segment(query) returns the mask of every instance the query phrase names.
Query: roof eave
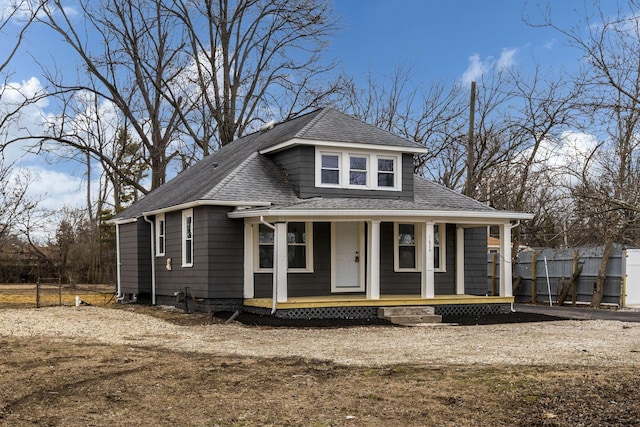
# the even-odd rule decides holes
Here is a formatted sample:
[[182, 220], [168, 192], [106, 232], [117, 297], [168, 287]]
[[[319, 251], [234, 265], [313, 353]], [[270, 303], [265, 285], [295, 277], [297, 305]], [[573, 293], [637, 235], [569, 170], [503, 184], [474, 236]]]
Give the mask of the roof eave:
[[266, 207], [271, 206], [271, 202], [243, 201], [208, 200], [197, 200], [195, 201], [150, 211], [143, 212], [141, 216], [151, 216], [173, 211], [189, 209], [194, 207], [207, 206], [224, 206], [240, 208], [241, 207]]
[[429, 210], [387, 210], [363, 209], [308, 209], [304, 210], [300, 209], [284, 209], [262, 209], [240, 210], [233, 211], [228, 213], [229, 218], [277, 217], [300, 218], [307, 217], [330, 218], [361, 218], [366, 217], [384, 219], [419, 217], [438, 219], [456, 219], [463, 223], [466, 220], [475, 220], [494, 221], [500, 223], [508, 221], [529, 220], [533, 218], [534, 214], [504, 211], [451, 211]]
[[259, 154], [266, 154], [278, 152], [297, 145], [317, 146], [364, 150], [389, 151], [416, 154], [425, 154], [429, 152], [428, 148], [416, 147], [396, 146], [346, 142], [332, 141], [316, 140], [300, 138], [294, 138], [269, 147], [259, 151]]
[[113, 218], [106, 221], [106, 224], [113, 225], [123, 225], [125, 224], [137, 222], [137, 218], [131, 218], [113, 219]]

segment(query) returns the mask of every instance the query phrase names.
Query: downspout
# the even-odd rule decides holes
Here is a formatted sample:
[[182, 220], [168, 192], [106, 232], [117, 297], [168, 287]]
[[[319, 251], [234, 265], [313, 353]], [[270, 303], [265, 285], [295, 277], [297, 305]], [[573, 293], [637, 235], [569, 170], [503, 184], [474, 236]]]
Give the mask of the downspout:
[[155, 226], [154, 222], [149, 219], [146, 215], [142, 215], [145, 221], [150, 224], [151, 230], [151, 277], [152, 305], [156, 305], [156, 282], [155, 259]]
[[117, 266], [116, 277], [117, 287], [116, 298], [116, 302], [120, 302], [124, 299], [124, 295], [122, 294], [121, 287], [121, 262], [120, 239], [120, 232], [119, 225], [120, 224], [116, 223], [116, 259]]
[[260, 216], [260, 223], [264, 225], [273, 230], [274, 234], [274, 243], [273, 266], [273, 270], [272, 274], [273, 278], [272, 288], [273, 286], [272, 295], [272, 306], [271, 315], [275, 314], [277, 307], [277, 261], [276, 263], [277, 257], [277, 245], [275, 240], [276, 236], [275, 232], [276, 228], [274, 225], [269, 223], [265, 221], [263, 216]]
[[[511, 225], [511, 229], [516, 228], [520, 226], [520, 220], [516, 220], [514, 224], [513, 222], [509, 225]], [[516, 311], [514, 307], [514, 302], [511, 302], [511, 312], [513, 313], [517, 312]], [[514, 298], [515, 300], [515, 295]]]

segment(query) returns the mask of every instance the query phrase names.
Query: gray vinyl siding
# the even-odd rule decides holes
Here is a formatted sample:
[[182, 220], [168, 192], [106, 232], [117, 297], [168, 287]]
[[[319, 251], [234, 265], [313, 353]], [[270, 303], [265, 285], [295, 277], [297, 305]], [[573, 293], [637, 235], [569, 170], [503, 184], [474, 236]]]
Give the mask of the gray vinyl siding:
[[288, 296], [292, 297], [329, 295], [331, 291], [331, 228], [330, 223], [313, 223], [313, 241], [314, 269], [314, 273], [288, 273]]
[[217, 299], [222, 298], [242, 298], [243, 294], [244, 266], [244, 221], [228, 219], [227, 214], [231, 208], [223, 207], [207, 207], [206, 209], [208, 228], [207, 237], [208, 235], [207, 248], [202, 252], [208, 254], [209, 278], [208, 297]]
[[[188, 287], [194, 298], [242, 298], [243, 264], [243, 220], [230, 220], [226, 215], [230, 208], [226, 207], [195, 207], [193, 211], [193, 267], [182, 267], [182, 211], [169, 212], [165, 214], [165, 256], [156, 257], [156, 294], [161, 295], [171, 295]], [[171, 258], [171, 271], [166, 268], [167, 258]]]
[[135, 294], [144, 299], [149, 297], [151, 293], [151, 275], [150, 228], [149, 224], [144, 221], [140, 221], [119, 225], [120, 261], [121, 261], [120, 276], [120, 283], [121, 291], [128, 294]]
[[[331, 230], [330, 223], [313, 223], [313, 241], [314, 273], [288, 273], [287, 277], [288, 283], [288, 297], [294, 297], [331, 295]], [[272, 296], [273, 288], [272, 273], [254, 273], [254, 296], [257, 298], [268, 298]]]
[[[380, 284], [381, 294], [397, 294], [416, 295], [421, 293], [421, 272], [394, 272], [394, 256], [393, 223], [381, 223], [381, 232]], [[455, 258], [456, 226], [452, 224], [446, 224], [446, 271], [442, 272], [435, 272], [434, 277], [434, 290], [436, 295], [450, 295], [455, 294]]]
[[486, 227], [479, 227], [475, 228], [469, 228], [465, 229], [465, 293], [471, 295], [487, 295], [487, 282], [486, 278], [487, 272], [486, 262], [487, 256], [487, 231]]
[[366, 190], [360, 190], [336, 188], [315, 188], [315, 146], [298, 146], [272, 155], [273, 159], [287, 177], [293, 188], [301, 198], [322, 197], [346, 197], [369, 198], [381, 198], [413, 200], [413, 154], [402, 154], [402, 191]]
[[399, 295], [397, 294], [413, 295], [420, 294], [421, 290], [421, 272], [394, 272], [394, 224], [390, 222], [384, 222], [380, 224], [380, 294]]

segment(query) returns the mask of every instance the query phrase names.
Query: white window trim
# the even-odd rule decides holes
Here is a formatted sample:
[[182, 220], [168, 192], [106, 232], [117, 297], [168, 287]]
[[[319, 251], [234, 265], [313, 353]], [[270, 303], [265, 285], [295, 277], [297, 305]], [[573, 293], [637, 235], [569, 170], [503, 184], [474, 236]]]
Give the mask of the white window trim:
[[[315, 162], [317, 166], [316, 169], [316, 186], [320, 187], [331, 188], [342, 188], [344, 183], [343, 170], [343, 153], [339, 152], [329, 151], [322, 151], [316, 150], [316, 160]], [[338, 156], [338, 184], [328, 183], [322, 183], [322, 155], [334, 156]]]
[[[421, 271], [422, 247], [422, 224], [409, 222], [394, 222], [394, 272], [419, 272]], [[414, 225], [415, 241], [415, 268], [401, 268], [399, 265], [399, 247], [400, 247], [398, 239], [399, 233], [399, 224], [410, 224]]]
[[[166, 247], [166, 225], [165, 214], [157, 214], [155, 218], [155, 231], [156, 243], [155, 247], [156, 251], [156, 257], [160, 257], [165, 255]], [[160, 225], [161, 221], [165, 227], [162, 227], [163, 232], [161, 235], [161, 229]], [[160, 238], [162, 234], [163, 240], [163, 245], [160, 244]]]
[[[182, 267], [193, 267], [194, 255], [194, 226], [193, 209], [190, 209], [182, 211]], [[191, 262], [187, 264], [186, 243], [186, 228], [187, 218], [191, 218]]]
[[[316, 147], [315, 156], [315, 186], [321, 188], [338, 188], [368, 190], [387, 191], [402, 191], [402, 154], [398, 153], [378, 152], [351, 150], [338, 151], [334, 149], [324, 149], [321, 147]], [[322, 155], [329, 155], [338, 156], [339, 164], [339, 184], [330, 184], [322, 183], [321, 179], [322, 163]], [[352, 156], [357, 157], [367, 157], [367, 185], [354, 185], [350, 184], [349, 176], [350, 170], [350, 159]], [[378, 186], [378, 159], [389, 159], [394, 160], [394, 187]]]
[[[422, 264], [421, 260], [423, 255], [422, 246], [423, 248], [422, 235], [423, 235], [422, 228], [424, 226], [422, 223], [404, 222], [394, 222], [394, 272], [422, 272], [421, 268]], [[416, 268], [399, 268], [399, 244], [398, 240], [399, 224], [413, 224], [414, 228], [416, 245]], [[440, 266], [437, 268], [434, 267], [434, 272], [446, 272], [446, 223], [437, 223], [440, 243], [439, 252]]]
[[435, 223], [438, 227], [439, 238], [440, 244], [439, 250], [440, 254], [439, 253], [440, 267], [434, 267], [434, 272], [446, 272], [446, 223]]
[[[349, 152], [347, 156], [346, 167], [346, 179], [343, 186], [344, 188], [355, 189], [369, 189], [372, 187], [371, 176], [371, 171], [372, 167], [371, 162], [371, 156], [367, 154]], [[366, 175], [366, 183], [363, 185], [351, 184], [350, 174], [352, 171], [357, 172], [364, 172]], [[366, 169], [362, 170], [356, 169], [351, 169], [351, 158], [364, 158], [366, 162]], [[376, 164], [377, 166], [377, 159]]]
[[[295, 221], [290, 222], [305, 222], [305, 230], [306, 240], [305, 244], [306, 248], [305, 252], [306, 256], [306, 268], [287, 268], [287, 272], [294, 273], [314, 273], [313, 256], [313, 222]], [[255, 273], [273, 273], [273, 268], [260, 268], [259, 249], [260, 244], [259, 241], [259, 224], [253, 227], [254, 239], [254, 251], [253, 264]], [[287, 231], [288, 229], [288, 221], [287, 224]], [[275, 253], [275, 247], [274, 249], [274, 255]]]
[[[401, 185], [399, 185], [402, 156], [381, 155], [377, 155], [375, 162], [375, 177], [371, 178], [375, 180], [375, 184], [378, 189], [388, 189], [392, 191], [399, 188], [401, 191]], [[393, 187], [382, 186], [378, 186], [378, 175], [380, 172], [378, 169], [378, 160], [382, 160], [381, 159], [394, 161], [394, 183]], [[390, 173], [387, 171], [382, 171], [382, 173]]]

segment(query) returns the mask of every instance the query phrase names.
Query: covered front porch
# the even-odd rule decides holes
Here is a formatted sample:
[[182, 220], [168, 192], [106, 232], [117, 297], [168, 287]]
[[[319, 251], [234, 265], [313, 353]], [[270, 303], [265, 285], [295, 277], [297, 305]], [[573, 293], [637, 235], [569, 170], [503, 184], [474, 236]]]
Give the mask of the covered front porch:
[[[257, 216], [255, 212], [235, 211], [229, 217], [244, 219], [244, 303], [245, 307], [268, 308], [275, 310], [332, 307], [378, 307], [412, 305], [508, 304], [513, 301], [511, 286], [511, 228], [517, 224], [506, 218], [475, 218], [439, 215], [419, 216], [414, 212], [393, 212], [373, 218], [359, 215], [331, 214], [288, 212], [284, 215]], [[500, 232], [501, 254], [499, 291], [498, 296], [489, 296], [486, 263], [488, 225], [496, 225]]]

